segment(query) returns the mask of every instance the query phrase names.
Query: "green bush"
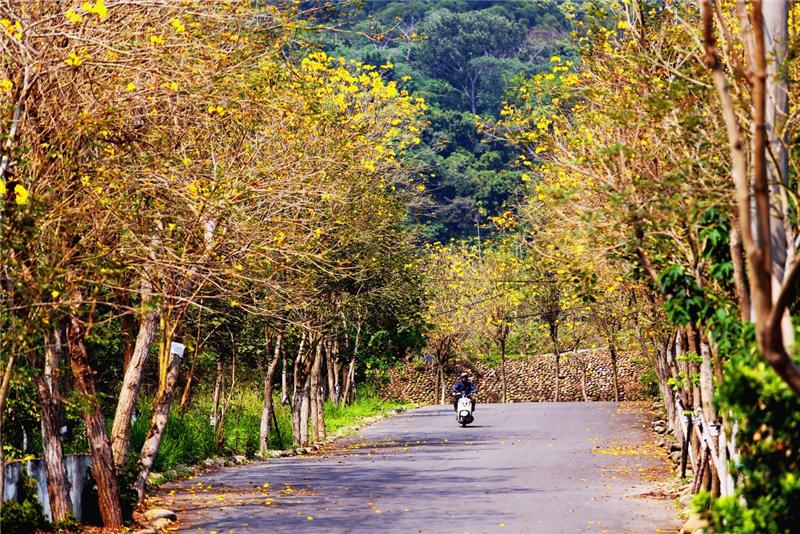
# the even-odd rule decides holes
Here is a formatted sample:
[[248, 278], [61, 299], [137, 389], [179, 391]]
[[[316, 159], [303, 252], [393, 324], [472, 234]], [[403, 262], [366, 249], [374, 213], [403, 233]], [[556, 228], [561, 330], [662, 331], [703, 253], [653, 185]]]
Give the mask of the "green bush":
[[17, 501], [8, 500], [2, 504], [2, 516], [0, 520], [0, 531], [9, 534], [28, 534], [35, 531], [48, 529], [50, 525], [44, 517], [43, 508], [37, 497], [36, 483], [23, 471], [18, 484], [18, 490]]
[[737, 441], [741, 460], [732, 466], [732, 472], [743, 481], [735, 496], [711, 501], [707, 496], [698, 497], [695, 506], [700, 510], [708, 508], [707, 514], [714, 529], [719, 532], [746, 533], [781, 533], [796, 532], [800, 521], [800, 400], [766, 363], [756, 350], [751, 328], [743, 337], [742, 345], [725, 364], [725, 381], [718, 386], [717, 399], [721, 413], [729, 413], [739, 426]]

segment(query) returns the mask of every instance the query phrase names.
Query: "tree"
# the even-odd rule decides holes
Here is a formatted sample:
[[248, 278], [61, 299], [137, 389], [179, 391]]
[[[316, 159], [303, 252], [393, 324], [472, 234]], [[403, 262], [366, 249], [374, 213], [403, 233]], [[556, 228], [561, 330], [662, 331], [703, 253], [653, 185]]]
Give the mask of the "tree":
[[430, 15], [420, 29], [425, 36], [425, 40], [421, 42], [414, 54], [415, 60], [432, 75], [445, 80], [464, 94], [469, 104], [470, 111], [474, 114], [478, 113], [479, 100], [481, 93], [492, 86], [488, 79], [493, 75], [498, 75], [498, 67], [506, 65], [503, 61], [516, 55], [525, 39], [525, 35], [522, 26], [500, 15], [477, 12], [457, 13], [441, 10]]

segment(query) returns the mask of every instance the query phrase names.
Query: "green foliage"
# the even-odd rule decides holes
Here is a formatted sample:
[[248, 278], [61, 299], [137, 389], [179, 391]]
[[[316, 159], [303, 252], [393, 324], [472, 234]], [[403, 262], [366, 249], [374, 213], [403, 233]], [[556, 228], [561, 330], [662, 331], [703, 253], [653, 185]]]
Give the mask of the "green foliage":
[[800, 400], [756, 352], [752, 326], [745, 331], [738, 349], [726, 362], [724, 372], [726, 380], [718, 386], [717, 399], [720, 409], [729, 412], [739, 426], [737, 442], [742, 459], [731, 467], [733, 472], [743, 480], [735, 496], [708, 502], [698, 498], [697, 506], [710, 504], [709, 518], [717, 531], [741, 533], [750, 532], [781, 533], [794, 531], [800, 522], [800, 410]]
[[[518, 77], [547, 69], [553, 55], [574, 59], [577, 52], [568, 35], [570, 25], [560, 2], [526, 0], [511, 2], [494, 0], [464, 1], [460, 0], [366, 1], [349, 10], [346, 4], [338, 14], [340, 24], [354, 33], [337, 32], [319, 36], [320, 45], [331, 54], [352, 58], [374, 65], [393, 65], [382, 76], [396, 81], [415, 96], [424, 98], [429, 107], [428, 125], [420, 134], [421, 143], [407, 154], [406, 160], [427, 188], [425, 200], [412, 208], [410, 221], [426, 241], [432, 242], [477, 235], [480, 224], [483, 236], [491, 232], [487, 217], [502, 213], [518, 196], [522, 170], [517, 168], [517, 153], [509, 144], [478, 131], [476, 114], [489, 118], [497, 117], [510, 90], [517, 85]], [[363, 38], [364, 34], [381, 36], [380, 45]]]
[[[495, 12], [475, 11], [457, 13], [442, 10], [431, 13], [419, 30], [425, 38], [413, 51], [415, 61], [423, 71], [435, 78], [443, 79], [464, 94], [468, 111], [478, 113], [479, 102], [484, 112], [483, 100], [492, 105], [500, 99], [495, 95], [493, 99], [491, 94], [499, 85], [495, 81], [517, 73], [512, 69], [523, 67], [520, 63], [506, 60], [517, 54], [525, 39], [525, 27]], [[478, 97], [487, 92], [491, 93], [480, 101]]]
[[5, 533], [12, 534], [27, 534], [40, 530], [45, 530], [49, 528], [49, 524], [44, 517], [42, 505], [38, 500], [35, 481], [23, 470], [18, 485], [17, 501], [6, 501], [2, 503], [2, 515], [0, 519], [0, 530]]

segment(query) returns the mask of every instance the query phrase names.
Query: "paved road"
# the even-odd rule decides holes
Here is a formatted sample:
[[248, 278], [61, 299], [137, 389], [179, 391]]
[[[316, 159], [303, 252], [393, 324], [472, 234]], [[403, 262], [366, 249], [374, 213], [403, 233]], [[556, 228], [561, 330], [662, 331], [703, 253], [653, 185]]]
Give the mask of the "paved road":
[[659, 483], [669, 477], [663, 451], [653, 445], [642, 403], [537, 403], [533, 404], [479, 405], [473, 426], [458, 428], [452, 411], [444, 407], [423, 408], [386, 420], [311, 456], [280, 459], [216, 471], [164, 487], [159, 503], [178, 512], [181, 531], [208, 532], [441, 532], [445, 533], [520, 532], [570, 533], [574, 532], [623, 533], [675, 532], [678, 524], [672, 499], [657, 495]]

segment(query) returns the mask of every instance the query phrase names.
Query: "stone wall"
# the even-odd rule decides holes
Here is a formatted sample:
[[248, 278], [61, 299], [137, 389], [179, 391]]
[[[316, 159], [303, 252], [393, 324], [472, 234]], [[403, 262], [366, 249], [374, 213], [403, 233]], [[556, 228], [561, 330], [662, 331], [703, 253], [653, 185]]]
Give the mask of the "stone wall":
[[[582, 377], [585, 381], [586, 396], [589, 401], [605, 401], [614, 400], [613, 385], [610, 356], [606, 350], [583, 350], [576, 353], [565, 353], [561, 355], [561, 379], [560, 388], [562, 401], [583, 401]], [[555, 380], [555, 354], [546, 354], [506, 360], [506, 369], [508, 388], [508, 400], [514, 402], [537, 402], [554, 400]], [[423, 404], [434, 402], [435, 373], [433, 364], [417, 360], [406, 363], [390, 371], [390, 381], [385, 390], [387, 397]], [[476, 361], [457, 360], [449, 367], [446, 379], [449, 387], [456, 381], [458, 373], [467, 371], [478, 386], [478, 402], [499, 402], [501, 398], [500, 369], [498, 364]], [[620, 400], [643, 400], [649, 398], [641, 377], [649, 369], [639, 352], [618, 353]]]

